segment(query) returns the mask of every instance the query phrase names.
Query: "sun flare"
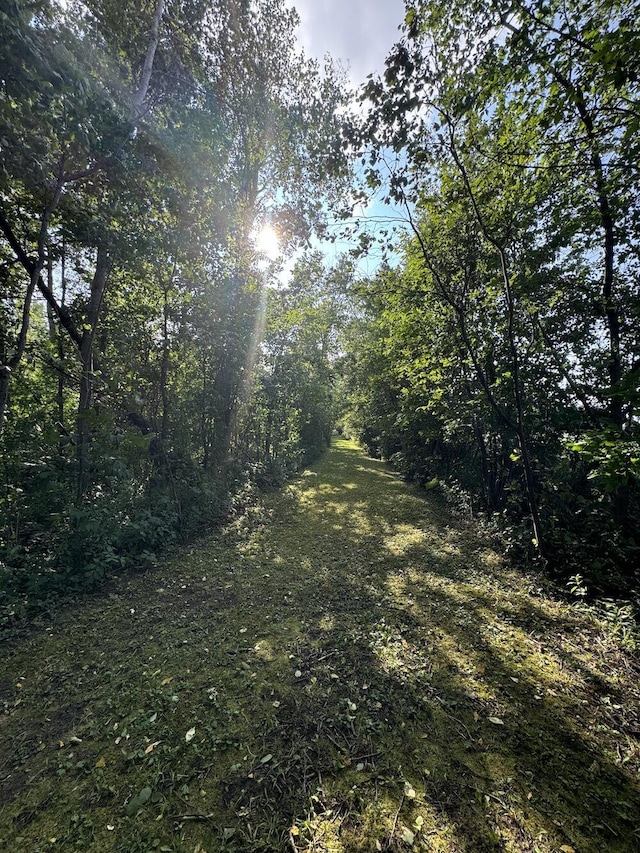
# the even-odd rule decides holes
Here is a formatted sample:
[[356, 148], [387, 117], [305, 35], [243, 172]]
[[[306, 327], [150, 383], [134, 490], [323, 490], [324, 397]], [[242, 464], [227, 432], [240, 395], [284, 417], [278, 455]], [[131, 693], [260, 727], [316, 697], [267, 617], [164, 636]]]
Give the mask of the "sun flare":
[[279, 239], [277, 234], [273, 228], [267, 225], [262, 228], [256, 235], [255, 240], [255, 245], [256, 251], [265, 256], [272, 261], [276, 259], [280, 253]]

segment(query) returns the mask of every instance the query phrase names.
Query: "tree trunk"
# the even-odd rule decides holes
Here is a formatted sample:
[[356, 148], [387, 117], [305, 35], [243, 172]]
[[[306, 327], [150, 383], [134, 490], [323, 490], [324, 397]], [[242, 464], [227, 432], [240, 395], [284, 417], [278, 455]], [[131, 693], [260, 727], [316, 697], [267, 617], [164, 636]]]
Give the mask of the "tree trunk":
[[507, 319], [507, 342], [511, 360], [511, 368], [513, 384], [513, 393], [516, 415], [514, 424], [525, 477], [525, 494], [527, 499], [532, 525], [534, 546], [540, 555], [544, 557], [542, 534], [538, 506], [537, 492], [527, 434], [524, 419], [524, 408], [520, 370], [520, 357], [514, 332], [515, 314], [515, 303], [509, 271], [507, 254], [504, 244], [490, 233], [477, 201], [466, 167], [460, 158], [454, 135], [454, 127], [451, 121], [447, 119], [450, 152], [462, 179], [475, 217], [484, 239], [498, 253], [508, 314]]
[[0, 368], [0, 433], [3, 427], [6, 416], [6, 411], [8, 404], [11, 370], [8, 365], [2, 365]]
[[161, 417], [160, 438], [163, 443], [167, 441], [168, 433], [169, 401], [168, 388], [169, 360], [168, 311], [168, 285], [163, 285], [163, 320], [162, 331], [163, 335], [162, 344], [162, 355], [160, 375], [162, 413]]
[[9, 394], [10, 377], [21, 361], [25, 350], [30, 322], [31, 304], [36, 287], [43, 285], [42, 274], [47, 258], [48, 229], [51, 216], [58, 204], [61, 197], [64, 184], [62, 174], [59, 174], [52, 199], [43, 211], [37, 241], [37, 258], [34, 262], [25, 252], [6, 218], [0, 213], [0, 228], [20, 263], [30, 276], [22, 308], [21, 325], [14, 353], [5, 365], [1, 365], [2, 373], [2, 381], [0, 381], [0, 434], [4, 425]]
[[159, 31], [166, 0], [157, 0], [151, 26], [150, 37], [144, 64], [141, 74], [138, 88], [132, 99], [132, 116], [135, 123], [142, 115], [142, 108], [147, 95], [154, 63], [155, 55], [160, 39]]
[[93, 396], [93, 346], [97, 324], [109, 275], [112, 268], [112, 262], [108, 249], [102, 243], [98, 248], [95, 272], [91, 285], [89, 304], [80, 347], [81, 368], [80, 389], [77, 416], [77, 459], [78, 463], [77, 504], [81, 503], [89, 484], [89, 453], [91, 437], [91, 429], [88, 418]]

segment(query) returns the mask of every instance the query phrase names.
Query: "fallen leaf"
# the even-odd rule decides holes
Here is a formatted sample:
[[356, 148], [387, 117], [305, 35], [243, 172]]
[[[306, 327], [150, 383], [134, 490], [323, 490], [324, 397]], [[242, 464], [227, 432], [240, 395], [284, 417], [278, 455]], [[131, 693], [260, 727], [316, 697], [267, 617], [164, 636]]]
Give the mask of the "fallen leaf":
[[104, 768], [106, 765], [106, 761], [104, 757], [102, 757], [96, 761], [95, 766], [95, 767], [100, 768]]
[[138, 799], [141, 804], [145, 803], [151, 798], [152, 792], [151, 787], [146, 787], [142, 789], [138, 795]]
[[569, 845], [563, 845], [558, 849], [564, 853], [575, 853], [575, 852], [574, 848]]
[[152, 795], [152, 791], [150, 787], [145, 787], [140, 791], [138, 795], [132, 798], [126, 806], [127, 815], [131, 816], [135, 815], [141, 806], [148, 802]]
[[496, 725], [504, 725], [504, 723], [502, 719], [495, 717], [490, 717], [488, 718], [490, 722]]
[[264, 764], [268, 763], [272, 758], [273, 757], [272, 754], [267, 754], [261, 759], [261, 763]]
[[161, 743], [161, 741], [157, 741], [152, 743], [145, 749], [145, 753], [146, 755], [151, 753], [155, 747]]
[[414, 833], [409, 829], [405, 827], [401, 833], [401, 837], [404, 842], [410, 845], [413, 845], [415, 838]]
[[187, 743], [191, 741], [194, 738], [196, 730], [195, 727], [190, 728], [185, 735], [185, 740]]

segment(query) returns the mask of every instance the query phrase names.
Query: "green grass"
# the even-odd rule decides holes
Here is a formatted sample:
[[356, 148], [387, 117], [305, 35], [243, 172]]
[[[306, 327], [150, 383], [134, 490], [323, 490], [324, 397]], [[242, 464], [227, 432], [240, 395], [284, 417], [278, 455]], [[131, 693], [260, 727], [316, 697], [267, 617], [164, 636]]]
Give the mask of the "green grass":
[[194, 547], [154, 572], [120, 581], [108, 594], [81, 602], [5, 644], [0, 669], [0, 833], [0, 848], [17, 853], [53, 851], [184, 851], [190, 853], [281, 851], [371, 852], [376, 850], [619, 853], [640, 849], [638, 666], [631, 649], [604, 622], [552, 598], [539, 578], [518, 572], [434, 497], [423, 497], [347, 441], [337, 441], [327, 456], [284, 492], [268, 495], [220, 534]]

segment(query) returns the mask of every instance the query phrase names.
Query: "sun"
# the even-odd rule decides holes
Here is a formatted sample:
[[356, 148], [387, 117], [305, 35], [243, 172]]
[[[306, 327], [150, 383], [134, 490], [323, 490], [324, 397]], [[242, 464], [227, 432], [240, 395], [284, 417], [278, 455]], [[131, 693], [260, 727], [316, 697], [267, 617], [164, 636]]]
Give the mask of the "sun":
[[256, 235], [254, 241], [256, 251], [265, 256], [272, 261], [276, 259], [280, 253], [280, 248], [278, 235], [270, 225], [265, 225]]

